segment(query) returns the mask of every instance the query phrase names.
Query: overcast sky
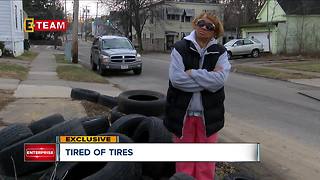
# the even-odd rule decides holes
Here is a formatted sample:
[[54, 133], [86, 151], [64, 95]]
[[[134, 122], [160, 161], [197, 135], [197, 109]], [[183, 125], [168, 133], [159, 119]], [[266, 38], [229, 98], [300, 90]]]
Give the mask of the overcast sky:
[[[82, 17], [83, 13], [83, 9], [85, 9], [87, 5], [87, 9], [89, 9], [88, 18], [91, 17], [96, 17], [97, 8], [97, 4], [98, 0], [79, 0], [79, 17]], [[108, 14], [108, 10], [103, 4], [99, 3], [98, 6], [98, 17], [102, 16], [100, 15], [104, 15]], [[67, 13], [73, 13], [73, 0], [68, 0], [66, 1], [67, 5]], [[64, 4], [65, 0], [62, 0], [64, 7]]]

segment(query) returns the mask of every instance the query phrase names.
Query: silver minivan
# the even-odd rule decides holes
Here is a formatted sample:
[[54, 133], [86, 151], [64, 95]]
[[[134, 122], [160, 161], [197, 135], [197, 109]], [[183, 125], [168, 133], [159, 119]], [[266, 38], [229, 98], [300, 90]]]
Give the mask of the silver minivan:
[[235, 39], [231, 40], [224, 45], [227, 50], [229, 59], [231, 59], [232, 56], [241, 55], [250, 55], [253, 57], [259, 57], [260, 53], [264, 51], [263, 44], [259, 41], [256, 39]]
[[117, 36], [102, 36], [94, 39], [91, 49], [90, 61], [92, 70], [97, 70], [98, 74], [104, 75], [107, 70], [115, 70], [128, 71], [133, 70], [134, 74], [141, 74], [142, 70], [142, 64], [141, 55], [137, 53], [137, 52], [129, 39], [125, 37]]

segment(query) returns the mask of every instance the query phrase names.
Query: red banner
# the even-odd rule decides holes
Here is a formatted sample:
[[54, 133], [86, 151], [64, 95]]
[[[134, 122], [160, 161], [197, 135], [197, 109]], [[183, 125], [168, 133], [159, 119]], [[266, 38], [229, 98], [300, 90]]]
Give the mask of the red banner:
[[25, 32], [43, 31], [61, 31], [65, 32], [67, 30], [67, 26], [68, 24], [66, 20], [34, 20], [34, 18], [26, 18], [25, 21]]
[[25, 162], [55, 162], [56, 158], [56, 144], [50, 144], [42, 143], [44, 144], [30, 143], [26, 143], [24, 146], [24, 158]]

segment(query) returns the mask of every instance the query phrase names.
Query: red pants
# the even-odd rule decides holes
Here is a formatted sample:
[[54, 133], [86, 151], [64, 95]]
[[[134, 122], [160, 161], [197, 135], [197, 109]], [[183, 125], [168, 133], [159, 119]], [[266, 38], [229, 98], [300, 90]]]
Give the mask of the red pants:
[[[191, 116], [187, 116], [185, 122], [182, 134], [184, 135], [181, 139], [175, 136], [174, 135], [173, 141], [176, 143], [213, 143], [217, 142], [218, 137], [217, 133], [210, 136], [211, 137], [206, 137], [205, 132], [205, 128], [204, 123], [201, 117]], [[192, 176], [197, 180], [212, 180], [214, 179], [215, 171], [215, 163], [213, 162], [177, 162], [176, 165], [176, 172], [182, 172]]]

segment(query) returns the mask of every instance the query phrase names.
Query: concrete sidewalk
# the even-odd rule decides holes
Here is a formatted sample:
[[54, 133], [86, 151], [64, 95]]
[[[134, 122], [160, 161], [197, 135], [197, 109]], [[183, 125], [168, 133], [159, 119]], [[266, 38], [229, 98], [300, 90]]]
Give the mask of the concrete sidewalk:
[[111, 84], [89, 83], [80, 82], [66, 81], [59, 79], [56, 72], [57, 64], [54, 57], [53, 53], [61, 53], [60, 51], [50, 50], [48, 48], [38, 47], [41, 49], [36, 49], [40, 53], [36, 59], [31, 63], [31, 68], [27, 80], [22, 81], [15, 92], [14, 96], [18, 98], [70, 98], [70, 93], [72, 88], [82, 88], [87, 89], [94, 90], [106, 95], [117, 96], [121, 91], [117, 88], [116, 88]]
[[45, 46], [38, 46], [32, 50], [39, 52], [39, 54], [36, 58], [30, 65], [30, 70], [27, 79], [24, 81], [0, 78], [0, 89], [13, 90], [16, 101], [9, 104], [3, 109], [0, 112], [0, 119], [3, 124], [22, 123], [28, 123], [50, 115], [56, 113], [60, 113], [67, 119], [71, 119], [86, 116], [86, 113], [80, 101], [73, 101], [70, 97], [70, 95], [72, 88], [81, 88], [94, 90], [107, 95], [116, 96], [122, 92], [111, 84], [90, 83], [67, 81], [62, 80], [57, 77], [56, 68], [58, 66], [56, 62], [53, 53], [61, 53], [61, 52]]

